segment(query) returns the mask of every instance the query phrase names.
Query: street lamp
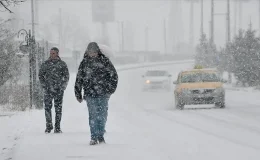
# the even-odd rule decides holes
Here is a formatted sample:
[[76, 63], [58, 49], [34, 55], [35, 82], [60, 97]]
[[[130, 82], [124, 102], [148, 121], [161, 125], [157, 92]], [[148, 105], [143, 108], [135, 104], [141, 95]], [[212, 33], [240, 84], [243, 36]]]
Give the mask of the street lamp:
[[20, 35], [25, 36], [22, 38], [24, 38], [23, 42], [21, 43], [26, 42], [26, 45], [20, 45], [20, 47], [23, 46], [29, 46], [29, 39], [31, 35], [30, 34], [30, 30], [28, 35], [28, 32], [24, 29], [22, 29], [18, 31], [18, 38], [20, 38]]
[[[31, 36], [31, 32], [29, 29], [29, 33], [24, 29], [22, 29], [18, 31], [18, 39], [20, 35], [24, 35], [25, 33], [25, 36], [23, 42], [22, 41], [19, 48], [20, 50], [23, 54], [29, 53], [29, 71], [30, 73], [29, 78], [30, 94], [30, 109], [32, 109], [33, 94], [33, 90], [32, 73], [32, 49], [31, 42], [33, 42], [33, 40]], [[25, 43], [25, 44], [22, 43], [26, 42]]]

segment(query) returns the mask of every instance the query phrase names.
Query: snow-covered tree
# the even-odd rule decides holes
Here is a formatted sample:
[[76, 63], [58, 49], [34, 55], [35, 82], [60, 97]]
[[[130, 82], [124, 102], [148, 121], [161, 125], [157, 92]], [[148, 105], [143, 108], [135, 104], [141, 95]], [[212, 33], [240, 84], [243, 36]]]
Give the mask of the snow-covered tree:
[[10, 25], [9, 27], [7, 22], [5, 22], [1, 21], [0, 24], [0, 86], [1, 86], [8, 80], [14, 76], [16, 70], [18, 69], [13, 69], [17, 62], [18, 61], [16, 56], [15, 55], [16, 52], [18, 48], [16, 47], [18, 47], [14, 40], [15, 33], [12, 32], [12, 30], [10, 30]]
[[241, 82], [245, 85], [246, 83], [251, 86], [253, 86], [259, 84], [260, 80], [260, 38], [256, 36], [256, 31], [252, 30], [252, 26], [250, 25], [247, 31], [240, 30], [239, 33], [234, 39], [230, 46], [227, 47], [227, 54], [232, 58], [230, 62], [232, 69], [233, 67], [233, 72], [237, 78], [237, 80]]
[[201, 65], [205, 67], [215, 67], [217, 64], [217, 50], [215, 45], [210, 42], [209, 41], [206, 36], [207, 35], [203, 34], [200, 39], [200, 44], [197, 45], [195, 58], [196, 64]]

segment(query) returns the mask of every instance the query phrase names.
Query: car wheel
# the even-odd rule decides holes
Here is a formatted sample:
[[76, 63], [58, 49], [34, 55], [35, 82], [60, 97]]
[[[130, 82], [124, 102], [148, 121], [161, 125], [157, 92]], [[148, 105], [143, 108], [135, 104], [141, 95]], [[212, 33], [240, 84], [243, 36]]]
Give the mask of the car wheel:
[[225, 95], [222, 96], [222, 101], [220, 102], [215, 103], [215, 106], [221, 108], [225, 108]]
[[215, 103], [215, 106], [221, 108], [225, 108], [225, 102], [223, 101], [224, 102], [219, 102]]
[[180, 102], [179, 98], [176, 96], [175, 97], [175, 108], [179, 110], [183, 110], [184, 108], [184, 104]]

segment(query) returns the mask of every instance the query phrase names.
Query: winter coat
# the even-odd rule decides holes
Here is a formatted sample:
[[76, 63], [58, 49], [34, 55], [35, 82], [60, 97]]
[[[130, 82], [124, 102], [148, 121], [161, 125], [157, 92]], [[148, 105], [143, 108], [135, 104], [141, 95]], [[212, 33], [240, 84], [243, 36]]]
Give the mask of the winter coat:
[[68, 84], [70, 74], [69, 76], [69, 73], [68, 68], [66, 63], [59, 58], [57, 59], [49, 59], [44, 62], [41, 66], [39, 72], [39, 79], [42, 86], [44, 90], [49, 91], [65, 90]]
[[76, 98], [81, 99], [82, 99], [82, 89], [84, 90], [84, 96], [83, 98], [86, 99], [86, 97], [108, 97], [115, 92], [117, 87], [118, 81], [118, 76], [117, 72], [115, 68], [111, 62], [104, 54], [100, 53], [99, 52], [98, 57], [94, 58], [90, 58], [89, 56], [85, 55], [79, 66], [75, 84], [75, 94]]

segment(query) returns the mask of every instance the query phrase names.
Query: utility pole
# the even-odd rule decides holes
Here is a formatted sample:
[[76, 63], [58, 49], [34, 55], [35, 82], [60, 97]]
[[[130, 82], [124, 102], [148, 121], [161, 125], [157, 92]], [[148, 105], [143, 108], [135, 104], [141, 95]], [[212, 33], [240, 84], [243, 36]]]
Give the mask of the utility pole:
[[34, 35], [35, 37], [35, 19], [34, 15], [35, 17], [34, 12], [34, 0], [31, 0], [31, 14], [32, 18], [31, 16], [32, 26], [32, 37], [35, 38]]
[[[227, 14], [226, 18], [227, 22], [227, 44], [228, 46], [231, 40], [230, 27], [230, 0], [227, 0]], [[232, 75], [230, 71], [228, 73], [228, 82], [231, 83], [232, 83]]]
[[35, 16], [34, 20], [35, 18], [34, 22], [35, 20], [35, 33], [36, 33], [35, 37], [39, 36], [39, 27], [40, 29], [39, 24], [39, 0], [35, 0], [34, 6], [35, 8], [35, 13], [34, 18]]
[[203, 10], [203, 0], [201, 0], [201, 34], [202, 36], [204, 32], [203, 23], [204, 19]]
[[166, 55], [167, 51], [167, 28], [166, 27], [167, 23], [165, 22], [167, 22], [165, 17], [164, 22], [164, 50]]
[[260, 34], [260, 0], [259, 1], [259, 36]]
[[231, 37], [230, 30], [230, 0], [227, 0], [227, 18], [226, 16], [227, 24], [227, 43], [230, 43], [230, 37], [231, 39], [230, 35]]
[[59, 48], [62, 49], [62, 10], [63, 9], [59, 8]]
[[121, 26], [121, 22], [119, 21], [117, 21], [118, 35], [118, 51], [122, 51], [122, 43], [121, 36], [122, 38]]
[[121, 24], [121, 28], [122, 40], [122, 51], [124, 51], [125, 50], [124, 45], [124, 22], [122, 20]]
[[210, 42], [211, 40], [212, 35], [210, 34], [212, 34], [211, 29], [211, 19], [209, 22], [209, 30]]
[[214, 41], [214, 0], [211, 0], [211, 28], [210, 26], [211, 30], [210, 29], [211, 32], [211, 36], [210, 40], [213, 45]]
[[234, 29], [233, 33], [234, 31], [234, 37], [237, 33], [237, 12], [238, 6], [236, 5], [238, 5], [237, 1], [234, 1]]
[[242, 18], [243, 20], [242, 15], [243, 15], [242, 12], [243, 11], [242, 6], [242, 0], [239, 0], [239, 29], [242, 29]]
[[193, 46], [193, 41], [194, 35], [193, 30], [194, 26], [193, 28], [194, 25], [193, 22], [194, 18], [193, 20], [194, 8], [194, 1], [192, 0], [190, 3], [190, 45]]
[[148, 51], [148, 26], [146, 24], [145, 31], [145, 51]]
[[37, 79], [36, 77], [37, 73], [36, 68], [36, 53], [37, 55], [35, 48], [36, 48], [35, 37], [35, 19], [34, 4], [34, 0], [31, 0], [31, 13], [32, 29], [32, 33], [31, 37], [29, 41], [30, 41], [29, 45], [30, 47], [30, 51], [29, 55], [30, 61], [29, 59], [30, 65], [30, 75], [31, 81], [32, 81], [30, 85], [32, 85], [32, 103], [35, 104], [36, 96], [36, 87], [37, 87], [36, 83]]
[[[38, 24], [39, 22], [39, 0], [36, 0], [34, 5], [35, 7], [35, 23]], [[37, 30], [37, 29], [36, 28], [36, 30]]]

